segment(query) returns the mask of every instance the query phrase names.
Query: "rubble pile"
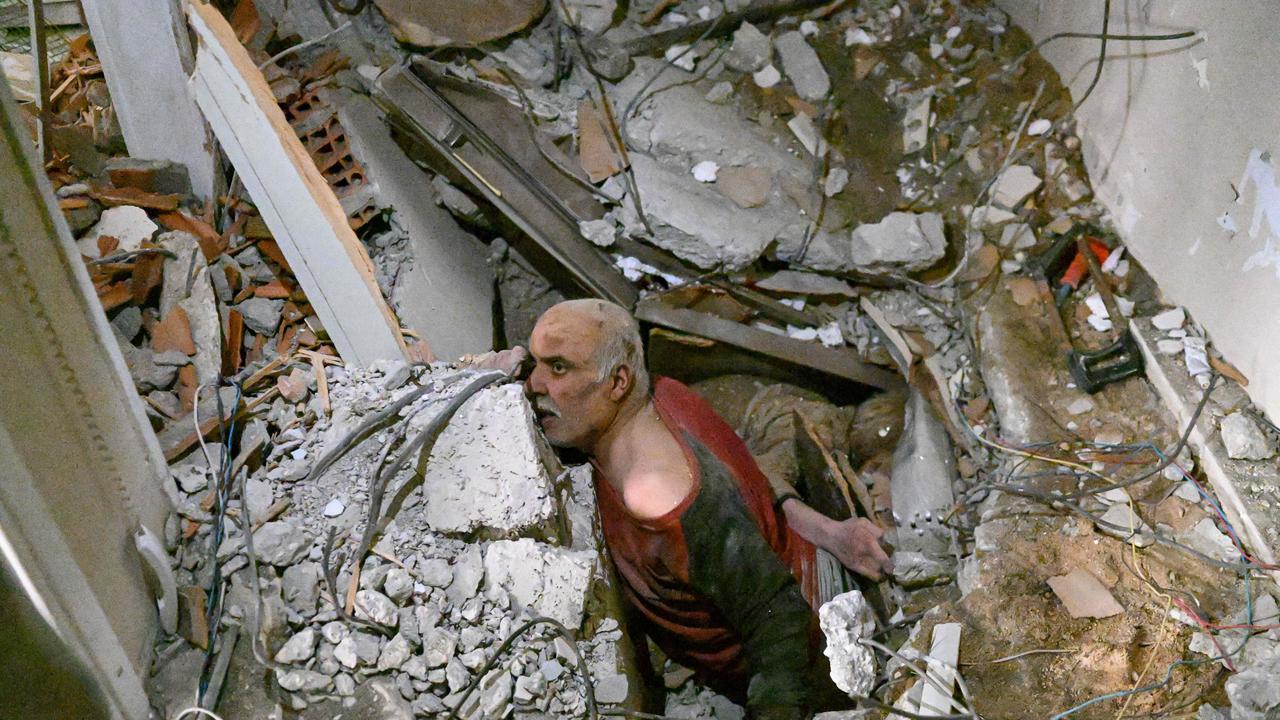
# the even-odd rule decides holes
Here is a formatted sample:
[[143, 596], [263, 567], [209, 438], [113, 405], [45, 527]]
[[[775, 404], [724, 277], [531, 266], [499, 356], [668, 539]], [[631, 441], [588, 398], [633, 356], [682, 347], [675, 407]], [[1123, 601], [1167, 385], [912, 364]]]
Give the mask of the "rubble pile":
[[[398, 135], [411, 135], [380, 80], [409, 67], [454, 88], [445, 155], [484, 146], [484, 174], [464, 160], [422, 152], [423, 137], [398, 137], [406, 154], [433, 174], [420, 191], [489, 247], [506, 339], [522, 343], [539, 311], [574, 292], [541, 254], [580, 274], [601, 257], [647, 326], [669, 317], [700, 319], [679, 341], [708, 355], [743, 346], [797, 375], [810, 370], [908, 397], [893, 461], [841, 453], [831, 460], [894, 547], [895, 576], [867, 600], [891, 623], [880, 639], [912, 660], [943, 622], [965, 624], [950, 653], [995, 658], [1026, 647], [1073, 647], [1070, 664], [1006, 665], [1019, 656], [976, 662], [964, 671], [986, 713], [1020, 716], [1142, 680], [1133, 667], [1176, 667], [1186, 653], [1239, 655], [1225, 684], [1201, 660], [1181, 679], [1260, 717], [1277, 707], [1266, 681], [1280, 656], [1272, 635], [1210, 627], [1273, 622], [1275, 600], [1250, 588], [1243, 612], [1220, 594], [1238, 584], [1232, 565], [1250, 557], [1203, 479], [1209, 460], [1183, 443], [1154, 477], [1096, 494], [1081, 489], [1146, 464], [1145, 452], [1176, 439], [1146, 383], [1122, 382], [1098, 393], [1064, 370], [1063, 346], [1102, 348], [1132, 327], [1152, 331], [1148, 362], [1172, 362], [1203, 389], [1217, 373], [1243, 384], [1181, 308], [1166, 309], [1149, 279], [1124, 253], [1086, 178], [1070, 95], [1021, 30], [991, 3], [897, 0], [842, 3], [681, 0], [460, 3], [448, 10], [395, 0], [356, 4], [348, 26], [336, 26], [309, 5], [260, 0], [238, 17], [237, 33], [367, 246], [385, 296], [416, 258], [394, 208], [381, 207], [338, 118], [346, 93], [371, 94]], [[55, 111], [67, 127], [50, 176], [169, 460], [180, 523], [172, 532], [183, 638], [162, 642], [161, 659], [210, 647], [213, 635], [239, 627], [271, 674], [271, 701], [293, 711], [350, 708], [368, 691], [419, 717], [459, 708], [466, 717], [582, 716], [588, 679], [601, 705], [635, 702], [639, 691], [597, 532], [589, 467], [563, 468], [537, 431], [519, 387], [490, 385], [465, 402], [436, 438], [432, 426], [484, 373], [442, 365], [392, 363], [362, 370], [339, 363], [252, 203], [236, 194], [200, 208], [176, 166], [100, 156], [113, 134], [109, 102], [86, 41], [72, 45]], [[1259, 422], [1235, 384], [1209, 402], [1202, 434], [1255, 475], [1250, 497], [1272, 507], [1276, 429]], [[667, 664], [668, 717], [738, 719], [742, 710]], [[845, 687], [868, 693], [878, 659], [861, 643], [832, 653]], [[473, 92], [524, 116], [518, 153], [486, 118], [457, 98]], [[916, 712], [926, 689], [895, 659], [881, 671], [902, 711]], [[520, 195], [550, 196], [581, 237], [562, 238], [562, 226], [533, 227]], [[1082, 237], [1076, 284], [1053, 285], [1042, 259]], [[872, 630], [859, 608], [824, 607], [828, 628], [853, 642]], [[551, 618], [582, 639], [574, 644], [542, 625], [499, 654], [501, 643], [533, 617]], [[1212, 561], [1188, 569], [1161, 555], [1172, 540]], [[1159, 603], [1166, 585], [1205, 602], [1193, 613]], [[502, 153], [520, 158], [521, 184], [503, 192]], [[556, 168], [559, 186], [530, 169], [537, 155]], [[1125, 708], [1155, 712], [1161, 703], [1148, 697]], [[467, 134], [492, 130], [494, 150]], [[203, 624], [220, 597], [221, 625]], [[1091, 247], [1099, 268], [1083, 271]]]
[[[604, 603], [606, 576], [595, 522], [593, 489], [587, 465], [563, 470], [534, 428], [532, 413], [518, 385], [492, 385], [468, 399], [429, 449], [431, 454], [391, 479], [384, 497], [394, 502], [354, 583], [351, 559], [366, 529], [371, 481], [399, 436], [412, 438], [482, 373], [439, 366], [417, 370], [399, 363], [370, 370], [327, 367], [332, 415], [325, 414], [319, 400], [276, 404], [244, 422], [241, 438], [243, 496], [228, 502], [223, 539], [211, 556], [217, 508], [209, 502], [216, 492], [221, 444], [208, 445], [213, 472], [200, 452], [172, 467], [175, 497], [185, 532], [174, 556], [183, 597], [201, 599], [187, 610], [186, 642], [207, 641], [209, 628], [198, 629], [216, 558], [225, 589], [223, 624], [243, 627], [275, 670], [279, 702], [295, 711], [326, 700], [352, 702], [359, 686], [372, 681], [390, 682], [411, 712], [428, 717], [455, 707], [482, 667], [494, 662], [463, 710], [463, 717], [498, 717], [512, 710], [570, 716], [584, 712], [584, 697], [577, 663], [580, 652], [594, 681], [595, 697], [602, 705], [624, 702], [631, 688], [619, 656], [627, 651], [617, 619]], [[538, 628], [500, 657], [496, 646], [533, 617], [550, 617], [584, 638], [577, 644]], [[375, 414], [398, 405], [386, 426], [364, 436], [328, 468], [314, 474], [319, 462]], [[355, 621], [337, 609], [324, 570], [327, 562], [334, 572], [338, 594]], [[252, 523], [252, 553], [246, 544], [245, 523]], [[255, 560], [260, 583], [255, 591], [252, 575]]]

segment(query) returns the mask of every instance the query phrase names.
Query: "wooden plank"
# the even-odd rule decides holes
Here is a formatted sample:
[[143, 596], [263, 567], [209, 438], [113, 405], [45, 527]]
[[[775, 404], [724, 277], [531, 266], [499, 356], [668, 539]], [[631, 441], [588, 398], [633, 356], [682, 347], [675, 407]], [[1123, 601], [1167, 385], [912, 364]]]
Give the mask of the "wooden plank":
[[187, 75], [192, 61], [190, 45], [183, 27], [180, 0], [83, 0], [83, 9], [130, 155], [139, 158], [166, 160], [184, 164], [190, 176], [193, 193], [202, 200], [212, 200], [216, 172], [207, 129], [187, 89]]
[[958, 662], [960, 636], [962, 626], [958, 623], [944, 623], [934, 626], [931, 649], [927, 663], [927, 673], [940, 685], [950, 690], [951, 694], [945, 694], [932, 683], [924, 683], [919, 709], [919, 714], [927, 716], [941, 716], [950, 715], [954, 712], [964, 712], [962, 706], [953, 700]]
[[399, 325], [378, 288], [369, 255], [351, 229], [341, 205], [285, 119], [266, 82], [224, 18], [209, 5], [193, 1], [189, 8], [189, 17], [199, 43], [192, 86], [201, 109], [341, 355], [352, 364], [366, 366], [378, 359], [404, 359], [406, 349]]
[[642, 322], [704, 337], [883, 390], [902, 387], [902, 380], [894, 373], [865, 363], [850, 349], [829, 348], [816, 343], [801, 341], [687, 309], [669, 307], [656, 300], [643, 300], [636, 305], [635, 316]]
[[[396, 127], [431, 149], [536, 242], [582, 292], [630, 308], [639, 296], [634, 286], [613, 266], [603, 253], [580, 236], [578, 221], [601, 217], [605, 210], [592, 195], [566, 178], [546, 160], [528, 138], [527, 121], [516, 108], [499, 96], [443, 77], [431, 76], [430, 86], [406, 68], [394, 68], [378, 78], [378, 100], [389, 108]], [[553, 145], [547, 152], [559, 152]]]

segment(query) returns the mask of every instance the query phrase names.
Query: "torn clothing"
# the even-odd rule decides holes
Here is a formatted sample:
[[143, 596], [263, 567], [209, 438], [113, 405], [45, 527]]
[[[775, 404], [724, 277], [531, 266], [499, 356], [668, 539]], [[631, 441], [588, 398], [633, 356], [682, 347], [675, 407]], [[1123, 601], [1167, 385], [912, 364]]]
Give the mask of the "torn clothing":
[[693, 479], [693, 490], [674, 510], [654, 520], [639, 520], [629, 513], [618, 490], [598, 470], [598, 499], [603, 533], [623, 583], [623, 588], [654, 641], [674, 660], [696, 670], [706, 684], [748, 706], [754, 717], [782, 710], [797, 718], [814, 705], [811, 669], [820, 644], [813, 601], [818, 596], [813, 546], [789, 529], [773, 508], [773, 493], [746, 447], [729, 426], [695, 392], [668, 377], [656, 379], [652, 399], [660, 417], [684, 451]]

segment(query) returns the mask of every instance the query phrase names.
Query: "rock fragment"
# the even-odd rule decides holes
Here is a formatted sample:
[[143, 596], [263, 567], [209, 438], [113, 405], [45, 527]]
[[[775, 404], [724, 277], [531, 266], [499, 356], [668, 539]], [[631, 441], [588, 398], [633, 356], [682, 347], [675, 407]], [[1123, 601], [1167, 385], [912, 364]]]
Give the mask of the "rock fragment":
[[1254, 420], [1242, 411], [1238, 411], [1226, 416], [1220, 423], [1221, 436], [1229, 458], [1241, 460], [1264, 460], [1275, 456], [1275, 447]]
[[244, 301], [234, 307], [243, 316], [246, 327], [258, 334], [270, 337], [274, 335], [279, 325], [284, 302], [284, 300], [253, 297]]
[[869, 636], [875, 629], [874, 618], [861, 592], [855, 590], [838, 595], [822, 605], [819, 610], [820, 627], [826, 639], [824, 653], [830, 660], [830, 677], [837, 687], [851, 695], [865, 695], [870, 689], [876, 677], [875, 657], [870, 648], [861, 645], [858, 641]]
[[543, 15], [546, 10], [546, 0], [458, 0], [448, 3], [423, 3], [416, 0], [375, 0], [375, 4], [386, 20], [397, 40], [417, 47], [434, 47], [454, 45], [471, 46], [501, 38], [524, 29]]
[[112, 237], [118, 242], [115, 252], [138, 250], [142, 241], [151, 239], [154, 233], [160, 228], [149, 219], [145, 210], [132, 206], [120, 206], [104, 210], [98, 221], [86, 235], [77, 241], [81, 254], [93, 259], [101, 258], [98, 241], [102, 237]]
[[302, 529], [287, 521], [275, 521], [264, 524], [253, 536], [254, 548], [260, 560], [279, 567], [291, 565], [302, 559], [310, 548], [312, 541], [310, 536]]
[[745, 73], [754, 73], [760, 70], [769, 63], [772, 53], [772, 46], [768, 37], [762, 33], [752, 24], [745, 22], [733, 33], [732, 45], [725, 57], [725, 64], [732, 69]]
[[1063, 603], [1070, 615], [1075, 618], [1105, 618], [1124, 612], [1124, 608], [1117, 603], [1111, 593], [1094, 575], [1083, 569], [1076, 568], [1066, 575], [1053, 577], [1048, 580], [1048, 584]]
[[1023, 202], [1029, 195], [1037, 190], [1041, 184], [1040, 178], [1031, 167], [1023, 165], [1015, 165], [1010, 167], [1003, 173], [995, 184], [991, 191], [993, 202], [997, 205], [1012, 210]]
[[945, 254], [946, 242], [941, 214], [925, 213], [893, 212], [878, 223], [860, 225], [852, 232], [852, 255], [854, 264], [867, 271], [902, 270], [910, 271], [927, 268], [942, 258]]
[[398, 625], [399, 616], [396, 604], [385, 595], [374, 590], [361, 590], [356, 593], [355, 608], [357, 617], [370, 620], [381, 625], [393, 627]]
[[314, 655], [319, 636], [312, 627], [308, 626], [290, 638], [281, 648], [274, 657], [277, 662], [288, 664], [306, 662]]
[[774, 43], [785, 72], [801, 98], [811, 103], [824, 99], [830, 92], [830, 79], [817, 54], [799, 31], [789, 31], [779, 36]]

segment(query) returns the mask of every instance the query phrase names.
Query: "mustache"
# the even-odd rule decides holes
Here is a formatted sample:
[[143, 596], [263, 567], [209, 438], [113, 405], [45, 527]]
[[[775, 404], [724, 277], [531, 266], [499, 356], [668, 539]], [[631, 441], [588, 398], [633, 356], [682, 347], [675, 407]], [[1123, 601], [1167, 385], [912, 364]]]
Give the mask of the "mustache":
[[548, 415], [556, 417], [561, 417], [561, 411], [549, 397], [545, 396], [538, 396], [534, 398], [533, 405], [535, 412], [542, 415]]

